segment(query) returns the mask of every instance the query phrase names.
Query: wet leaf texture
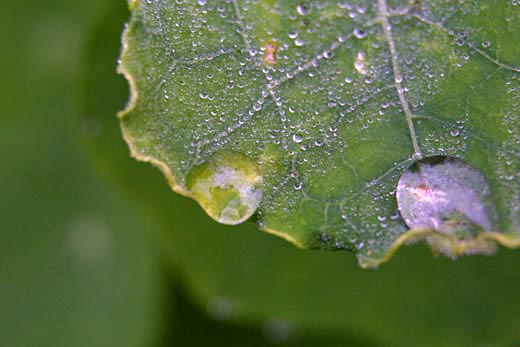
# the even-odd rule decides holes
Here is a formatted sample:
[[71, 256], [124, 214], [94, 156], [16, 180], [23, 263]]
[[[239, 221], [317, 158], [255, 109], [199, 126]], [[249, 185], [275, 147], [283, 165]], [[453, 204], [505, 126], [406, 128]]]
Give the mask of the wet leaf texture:
[[520, 237], [520, 60], [520, 46], [510, 41], [520, 30], [520, 7], [515, 2], [391, 1], [213, 1], [131, 0], [132, 17], [124, 34], [120, 70], [130, 82], [132, 96], [128, 108], [120, 114], [123, 133], [135, 159], [153, 163], [164, 172], [173, 190], [197, 200], [211, 217], [224, 224], [239, 224], [255, 214], [258, 227], [305, 248], [343, 249], [355, 251], [362, 267], [377, 266], [405, 242], [426, 238], [434, 250], [450, 255], [493, 252], [495, 242], [517, 247]]

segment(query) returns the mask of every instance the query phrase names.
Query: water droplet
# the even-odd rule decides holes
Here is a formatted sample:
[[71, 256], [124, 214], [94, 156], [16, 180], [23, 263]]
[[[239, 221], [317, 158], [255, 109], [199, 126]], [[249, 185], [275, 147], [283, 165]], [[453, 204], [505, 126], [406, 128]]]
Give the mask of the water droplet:
[[263, 180], [256, 163], [244, 155], [239, 153], [226, 151], [215, 154], [212, 159], [193, 168], [187, 176], [186, 185], [193, 197], [207, 213], [211, 217], [220, 223], [232, 225], [241, 223], [251, 217], [258, 207], [262, 199], [263, 193], [262, 186]]
[[302, 135], [298, 134], [294, 134], [292, 138], [295, 143], [300, 143], [304, 140], [303, 139]]
[[452, 129], [450, 133], [452, 135], [450, 136], [456, 137], [460, 135], [460, 130], [458, 129]]
[[311, 9], [311, 5], [308, 3], [302, 3], [297, 6], [297, 10], [298, 14], [304, 16], [310, 13]]
[[206, 4], [206, 0], [198, 0], [197, 3], [201, 6], [207, 5]]
[[201, 91], [199, 95], [202, 99], [207, 99], [209, 96], [208, 92], [206, 91]]
[[323, 57], [326, 59], [329, 59], [333, 57], [333, 52], [329, 50], [325, 50], [323, 53]]
[[294, 40], [294, 42], [296, 46], [300, 47], [304, 45], [304, 41], [300, 39], [298, 39], [298, 38]]
[[298, 31], [294, 30], [291, 30], [288, 32], [288, 36], [290, 39], [294, 39], [298, 37]]
[[461, 238], [470, 237], [483, 230], [490, 230], [494, 228], [496, 223], [496, 214], [488, 185], [483, 175], [477, 170], [460, 159], [439, 156], [426, 158], [417, 162], [404, 172], [399, 181], [396, 194], [399, 210], [406, 224], [412, 229], [435, 229], [436, 231], [456, 236]]
[[361, 28], [355, 28], [353, 32], [355, 37], [359, 39], [364, 39], [367, 35], [367, 31], [365, 29]]

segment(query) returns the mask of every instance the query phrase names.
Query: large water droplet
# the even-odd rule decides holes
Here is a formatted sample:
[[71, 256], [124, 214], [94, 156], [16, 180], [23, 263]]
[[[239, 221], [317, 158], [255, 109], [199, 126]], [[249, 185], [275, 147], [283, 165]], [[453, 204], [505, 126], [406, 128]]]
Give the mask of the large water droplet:
[[406, 224], [412, 229], [435, 229], [436, 231], [462, 238], [471, 237], [481, 231], [494, 229], [496, 225], [496, 212], [487, 182], [480, 172], [460, 159], [438, 156], [426, 158], [415, 163], [402, 175], [399, 181], [396, 194], [399, 210]]
[[186, 178], [186, 184], [192, 195], [208, 214], [212, 218], [221, 223], [232, 225], [242, 223], [252, 216], [260, 204], [263, 195], [262, 184], [263, 179], [259, 172], [257, 163], [242, 154], [234, 152], [219, 152], [210, 160], [192, 169]]

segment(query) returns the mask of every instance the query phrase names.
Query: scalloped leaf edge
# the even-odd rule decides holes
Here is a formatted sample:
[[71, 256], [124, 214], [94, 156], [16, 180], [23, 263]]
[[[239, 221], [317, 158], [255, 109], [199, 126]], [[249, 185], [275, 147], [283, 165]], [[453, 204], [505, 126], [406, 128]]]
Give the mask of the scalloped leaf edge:
[[[478, 254], [488, 255], [495, 253], [497, 244], [512, 249], [520, 248], [520, 236], [513, 233], [504, 233], [493, 231], [486, 231], [469, 240], [461, 240], [451, 236], [432, 229], [410, 229], [394, 240], [382, 257], [377, 258], [356, 254], [360, 268], [366, 269], [374, 269], [389, 261], [402, 246], [424, 241], [429, 244], [432, 251], [440, 253], [453, 259], [463, 255]], [[192, 193], [177, 183], [170, 168], [162, 161], [154, 157], [140, 154], [133, 144], [129, 135], [121, 128], [123, 138], [129, 149], [131, 157], [138, 161], [149, 163], [159, 169], [163, 174], [172, 191], [186, 197], [193, 199], [202, 207], [201, 203], [194, 197]], [[133, 76], [125, 68], [122, 59], [115, 70], [128, 81], [130, 96], [126, 108], [117, 113], [117, 118], [121, 120], [134, 110], [139, 93]], [[280, 231], [262, 227], [257, 227], [261, 231], [282, 238], [298, 248], [305, 250], [311, 249], [290, 235]], [[120, 57], [124, 56], [129, 47], [126, 38], [128, 27], [122, 33], [122, 45]], [[128, 0], [130, 12], [137, 4], [139, 0]], [[439, 247], [436, 251], [435, 247]]]

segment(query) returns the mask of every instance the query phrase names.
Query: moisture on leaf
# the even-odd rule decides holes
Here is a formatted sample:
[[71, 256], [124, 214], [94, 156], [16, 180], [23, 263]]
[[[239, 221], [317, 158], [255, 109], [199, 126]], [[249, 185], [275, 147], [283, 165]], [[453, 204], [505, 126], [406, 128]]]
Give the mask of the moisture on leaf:
[[[418, 230], [423, 229], [435, 230], [441, 234], [451, 236], [452, 240], [460, 244], [469, 243], [459, 248], [464, 252], [482, 252], [494, 250], [494, 244], [482, 242], [474, 243], [475, 236], [487, 230], [497, 230], [496, 213], [488, 185], [481, 173], [458, 159], [439, 157], [434, 157], [419, 161], [403, 173], [398, 183], [396, 194], [400, 214], [409, 228]], [[435, 243], [435, 248], [445, 252], [449, 255], [456, 254], [457, 248], [443, 245], [444, 238], [431, 235], [427, 242]]]
[[194, 197], [212, 218], [224, 224], [238, 224], [248, 219], [256, 210], [262, 198], [262, 177], [258, 175], [256, 168], [257, 164], [239, 153], [217, 153], [212, 160], [199, 166], [194, 167], [186, 179], [186, 186]]
[[259, 228], [282, 237], [303, 248], [345, 249], [355, 251], [362, 266], [377, 266], [404, 243], [425, 238], [434, 249], [452, 256], [467, 253], [490, 253], [496, 241], [507, 246], [520, 245], [520, 46], [510, 40], [520, 31], [520, 8], [513, 2], [473, 1], [469, 2], [385, 0], [363, 1], [243, 1], [131, 0], [132, 16], [124, 35], [120, 69], [131, 85], [132, 97], [128, 108], [120, 114], [123, 134], [135, 158], [156, 164], [165, 174], [173, 190], [195, 199], [214, 220], [235, 225], [254, 215]]

